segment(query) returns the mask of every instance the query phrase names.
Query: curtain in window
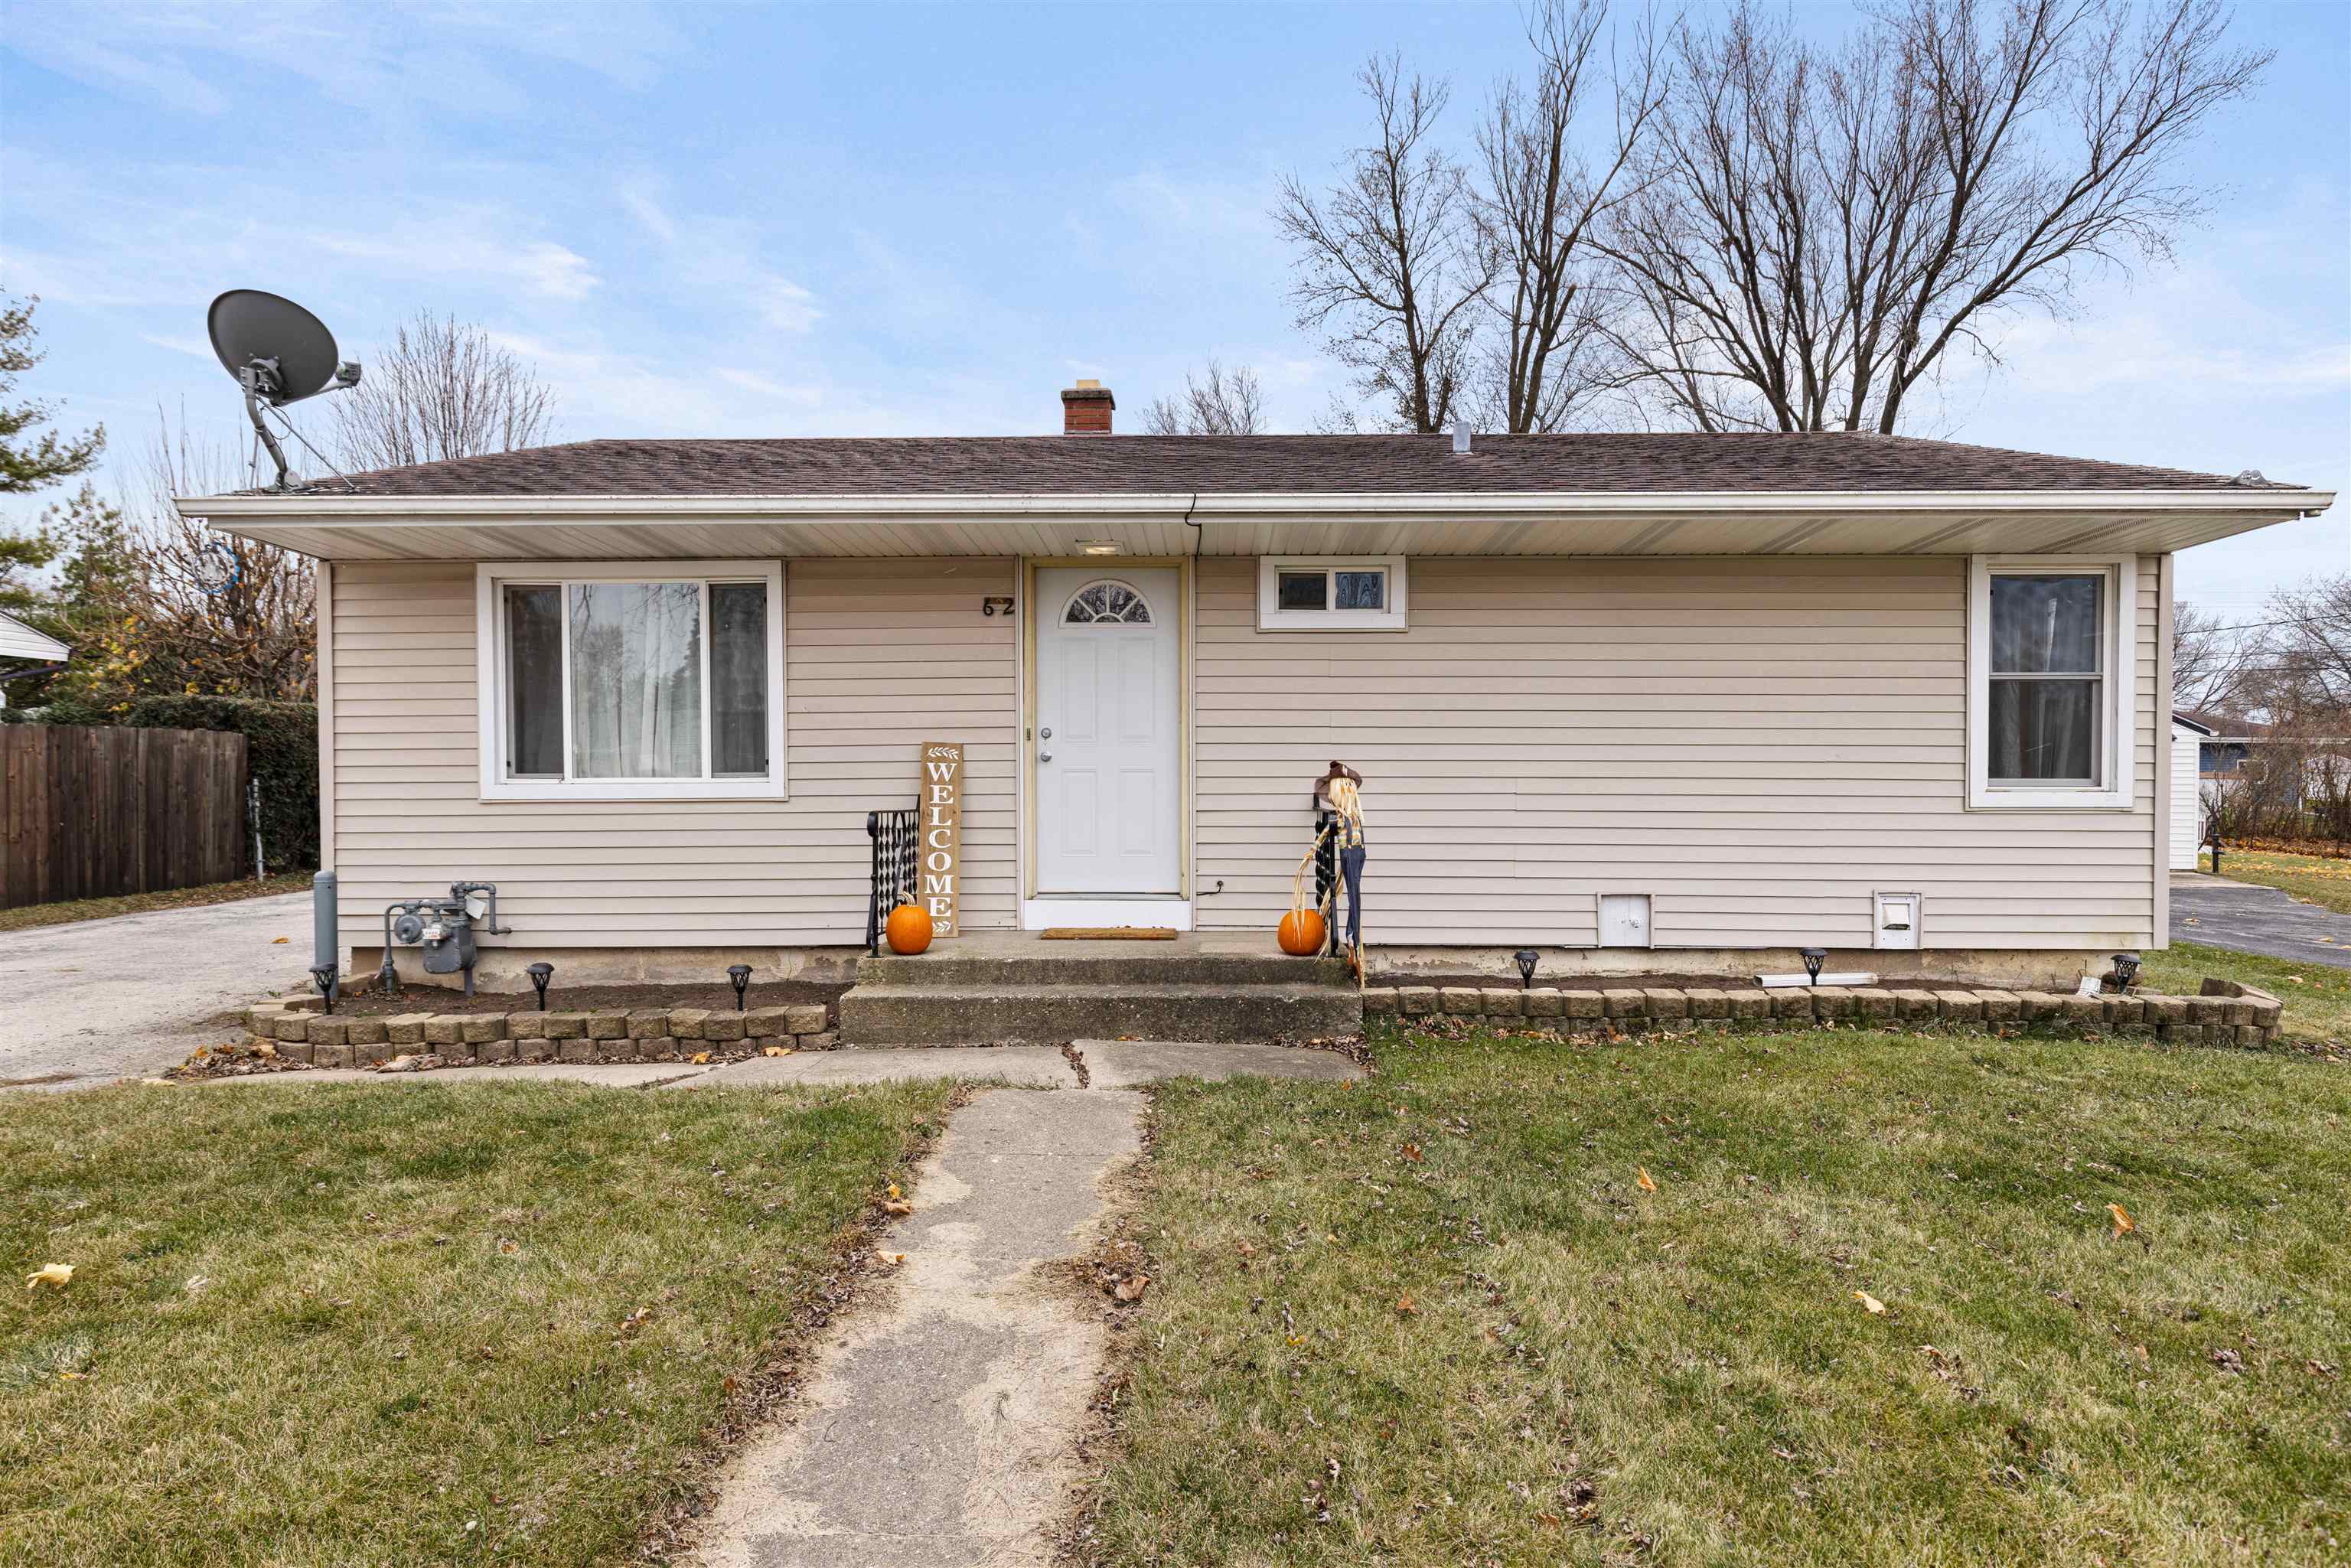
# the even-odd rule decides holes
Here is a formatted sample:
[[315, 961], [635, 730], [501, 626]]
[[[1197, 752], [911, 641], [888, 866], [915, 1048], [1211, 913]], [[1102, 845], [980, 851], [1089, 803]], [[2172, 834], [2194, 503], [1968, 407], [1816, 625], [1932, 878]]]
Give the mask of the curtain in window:
[[763, 777], [768, 772], [767, 587], [764, 582], [720, 582], [710, 585], [713, 772], [717, 777]]
[[701, 777], [701, 714], [700, 584], [575, 583], [569, 587], [573, 777], [582, 779], [664, 779]]
[[2101, 768], [2101, 603], [2105, 579], [2100, 576], [1995, 576], [1991, 580], [1991, 676], [1989, 695], [1990, 778], [1997, 781], [2098, 783]]
[[506, 591], [508, 707], [507, 765], [509, 777], [560, 778], [562, 774], [562, 662], [561, 589], [550, 586], [509, 587]]

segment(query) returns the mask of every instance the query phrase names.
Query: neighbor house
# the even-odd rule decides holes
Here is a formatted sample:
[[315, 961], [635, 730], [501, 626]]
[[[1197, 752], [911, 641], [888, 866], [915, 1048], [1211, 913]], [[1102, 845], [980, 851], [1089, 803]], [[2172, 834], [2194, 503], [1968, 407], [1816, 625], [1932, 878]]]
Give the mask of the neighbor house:
[[5, 612], [0, 611], [0, 679], [61, 666], [70, 658], [69, 647]]
[[324, 854], [341, 877], [341, 936], [361, 969], [376, 961], [381, 904], [467, 880], [495, 881], [511, 936], [486, 938], [494, 975], [537, 957], [613, 977], [750, 959], [766, 972], [862, 950], [877, 861], [868, 815], [915, 806], [919, 747], [960, 745], [960, 930], [1144, 925], [1270, 936], [1316, 829], [1311, 787], [1335, 758], [1362, 772], [1369, 827], [1366, 941], [1389, 952], [1540, 949], [1552, 968], [1750, 970], [1801, 947], [1906, 950], [1891, 967], [2064, 976], [2093, 956], [2164, 945], [2174, 748], [2168, 742], [2173, 552], [2324, 509], [2333, 497], [2294, 486], [1868, 434], [1142, 436], [1113, 434], [1111, 393], [1084, 383], [1065, 392], [1062, 435], [978, 439], [599, 440], [371, 473], [297, 492], [183, 500], [219, 530], [319, 559]]

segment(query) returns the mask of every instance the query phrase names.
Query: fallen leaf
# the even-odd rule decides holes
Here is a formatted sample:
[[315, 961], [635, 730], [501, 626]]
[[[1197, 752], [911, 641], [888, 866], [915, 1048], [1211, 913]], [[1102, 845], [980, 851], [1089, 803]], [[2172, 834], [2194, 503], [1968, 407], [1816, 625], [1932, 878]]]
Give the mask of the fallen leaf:
[[739, 1386], [738, 1381], [733, 1375], [726, 1375], [722, 1379], [722, 1393], [727, 1395], [735, 1394]]
[[1113, 1288], [1112, 1292], [1118, 1301], [1124, 1302], [1137, 1301], [1142, 1299], [1150, 1282], [1150, 1277], [1145, 1274], [1138, 1273], [1118, 1282]]
[[45, 1283], [56, 1288], [63, 1289], [74, 1276], [76, 1266], [54, 1262], [27, 1276], [27, 1290], [33, 1290]]
[[697, 1065], [707, 1064], [711, 1059], [711, 1053], [707, 1051], [695, 1053], [691, 1057], [691, 1063]]
[[60, 1380], [68, 1382], [84, 1380], [85, 1375], [78, 1372], [67, 1371], [59, 1373]]
[[1886, 1310], [1884, 1302], [1865, 1291], [1856, 1289], [1853, 1293], [1854, 1298], [1860, 1302], [1871, 1315], [1882, 1315]]
[[1400, 1298], [1396, 1303], [1395, 1310], [1400, 1315], [1418, 1315], [1419, 1310], [1408, 1292]]
[[1641, 1190], [1653, 1193], [1659, 1189], [1645, 1167], [1636, 1167], [1638, 1173], [1636, 1184]]
[[763, 1055], [771, 1058], [778, 1058], [791, 1055], [791, 1049], [778, 1046], [769, 1046], [763, 1049]]
[[286, 945], [290, 942], [290, 938], [286, 936], [282, 936], [272, 940], [272, 945]]
[[511, 1256], [517, 1254], [520, 1249], [518, 1244], [510, 1238], [500, 1238], [497, 1243], [497, 1251], [502, 1255]]
[[1409, 1142], [1403, 1146], [1402, 1153], [1404, 1157], [1416, 1163], [1423, 1161], [1423, 1151], [1417, 1144]]
[[2117, 1239], [2138, 1228], [2135, 1221], [2120, 1203], [2109, 1203], [2106, 1207], [2113, 1218], [2114, 1229], [2112, 1233], [2114, 1238]]

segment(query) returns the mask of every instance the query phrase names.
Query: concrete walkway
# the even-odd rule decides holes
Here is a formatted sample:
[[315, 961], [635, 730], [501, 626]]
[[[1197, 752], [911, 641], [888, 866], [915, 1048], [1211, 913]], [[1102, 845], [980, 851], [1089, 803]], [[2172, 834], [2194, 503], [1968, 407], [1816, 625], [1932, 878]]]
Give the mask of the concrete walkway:
[[1074, 1439], [1084, 1421], [1108, 1344], [1100, 1308], [1038, 1270], [1040, 1264], [1085, 1250], [1105, 1208], [1105, 1180], [1139, 1151], [1142, 1095], [1130, 1090], [1038, 1092], [985, 1091], [957, 1113], [909, 1193], [916, 1212], [895, 1225], [883, 1250], [904, 1256], [886, 1299], [853, 1314], [822, 1349], [795, 1421], [752, 1444], [727, 1467], [695, 1561], [705, 1568], [1010, 1568], [1050, 1563], [1050, 1535], [1075, 1479]]
[[2281, 890], [2231, 880], [2203, 873], [2175, 872], [2170, 885], [2170, 935], [2173, 940], [2198, 942], [2230, 950], [2297, 962], [2351, 969], [2351, 916], [2298, 902]]
[[148, 1072], [183, 1060], [195, 1046], [235, 1038], [243, 1032], [225, 1014], [274, 990], [309, 988], [310, 897], [306, 892], [228, 904], [167, 910], [26, 930], [0, 937], [0, 1086], [39, 1081], [66, 1087]]

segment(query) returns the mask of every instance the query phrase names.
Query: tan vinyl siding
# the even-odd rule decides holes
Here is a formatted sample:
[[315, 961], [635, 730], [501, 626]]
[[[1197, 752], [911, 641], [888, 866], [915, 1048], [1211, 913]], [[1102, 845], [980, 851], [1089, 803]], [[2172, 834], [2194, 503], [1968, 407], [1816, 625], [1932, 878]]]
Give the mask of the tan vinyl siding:
[[826, 559], [786, 563], [786, 696], [789, 801], [482, 802], [478, 798], [475, 566], [340, 563], [331, 574], [332, 806], [345, 942], [375, 946], [382, 904], [463, 880], [495, 880], [514, 944], [534, 947], [658, 946], [810, 946], [862, 943], [868, 886], [867, 810], [914, 803], [917, 747], [927, 739], [966, 740], [963, 921], [976, 930], [1015, 924], [1014, 840], [1018, 665], [1016, 621], [979, 615], [980, 596], [1015, 592], [1010, 560], [893, 561]]
[[2131, 811], [1969, 811], [1966, 803], [1966, 559], [1925, 558], [1413, 559], [1405, 632], [1259, 632], [1255, 561], [1215, 559], [1198, 562], [1196, 755], [1199, 886], [1227, 888], [1199, 905], [1204, 927], [1271, 926], [1310, 831], [1309, 784], [1334, 757], [1364, 771], [1370, 833], [1366, 937], [1374, 942], [1593, 945], [1599, 893], [1651, 894], [1657, 946], [1867, 946], [1874, 890], [1920, 893], [1926, 946], [2073, 947], [2152, 940], [2158, 558], [2138, 571], [2135, 806]]

